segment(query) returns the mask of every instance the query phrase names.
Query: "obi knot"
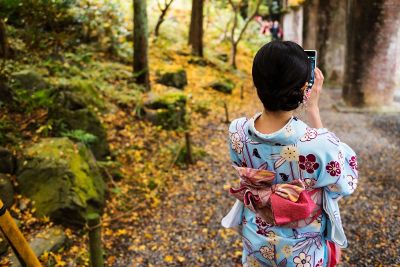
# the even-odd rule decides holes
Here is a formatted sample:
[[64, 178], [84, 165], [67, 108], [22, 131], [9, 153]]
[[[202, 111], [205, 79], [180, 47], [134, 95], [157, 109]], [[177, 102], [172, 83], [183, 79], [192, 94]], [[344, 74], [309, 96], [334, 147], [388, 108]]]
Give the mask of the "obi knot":
[[244, 203], [246, 207], [255, 212], [264, 220], [270, 223], [277, 225], [286, 224], [308, 218], [316, 207], [315, 204], [306, 190], [302, 180], [296, 179], [286, 184], [272, 184], [275, 178], [276, 173], [272, 171], [255, 169], [244, 167], [240, 167], [234, 166], [240, 177], [240, 183], [238, 188], [231, 188], [230, 193], [235, 197]]

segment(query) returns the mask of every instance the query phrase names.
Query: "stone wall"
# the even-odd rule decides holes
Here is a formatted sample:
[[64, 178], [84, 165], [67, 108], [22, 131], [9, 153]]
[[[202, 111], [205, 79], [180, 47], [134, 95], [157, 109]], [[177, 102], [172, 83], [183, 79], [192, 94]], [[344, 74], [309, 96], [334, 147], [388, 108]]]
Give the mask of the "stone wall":
[[346, 32], [346, 0], [309, 0], [304, 7], [304, 28], [303, 32], [304, 48], [307, 49], [316, 49], [318, 52], [318, 65], [323, 72], [328, 83], [336, 85], [342, 85], [343, 81], [345, 60]]
[[399, 80], [398, 73], [399, 64], [400, 36], [399, 32], [400, 24], [400, 1], [396, 0], [373, 0], [369, 1], [355, 0], [349, 0], [349, 9], [347, 15], [347, 27], [348, 31], [346, 59], [346, 74], [343, 95], [345, 101], [349, 106], [368, 107], [374, 106], [378, 107], [391, 105], [393, 101], [396, 84]]
[[283, 28], [283, 34], [284, 40], [287, 40], [295, 42], [299, 44], [300, 45], [302, 45], [303, 41], [303, 7], [300, 6], [295, 9], [291, 9], [289, 12], [284, 15], [282, 20]]

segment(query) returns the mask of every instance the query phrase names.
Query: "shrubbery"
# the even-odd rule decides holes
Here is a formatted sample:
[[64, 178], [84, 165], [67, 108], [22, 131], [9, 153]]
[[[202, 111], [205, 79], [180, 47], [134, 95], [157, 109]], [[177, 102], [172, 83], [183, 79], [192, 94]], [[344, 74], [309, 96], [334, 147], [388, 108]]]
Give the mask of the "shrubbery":
[[0, 3], [0, 18], [4, 18], [7, 24], [17, 29], [24, 29], [19, 36], [29, 48], [53, 47], [56, 53], [59, 47], [66, 48], [73, 47], [80, 43], [95, 42], [99, 44], [99, 49], [114, 55], [119, 55], [124, 48], [122, 44], [128, 34], [119, 2], [115, 0], [28, 0], [2, 0]]

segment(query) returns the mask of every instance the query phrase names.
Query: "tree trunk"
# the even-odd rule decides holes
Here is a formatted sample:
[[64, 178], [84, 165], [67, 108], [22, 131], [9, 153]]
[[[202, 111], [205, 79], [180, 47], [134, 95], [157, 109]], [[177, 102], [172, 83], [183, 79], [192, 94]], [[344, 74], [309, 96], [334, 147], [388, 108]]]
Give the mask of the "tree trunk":
[[230, 61], [231, 66], [235, 69], [237, 68], [236, 62], [237, 48], [237, 43], [233, 42], [232, 41], [231, 50], [231, 58], [230, 56], [231, 63]]
[[191, 21], [190, 25], [189, 36], [189, 43], [192, 47], [192, 54], [203, 58], [203, 12], [204, 0], [193, 0], [192, 3]]
[[6, 28], [4, 21], [0, 18], [0, 58], [8, 58], [9, 54], [9, 48], [8, 41], [7, 37]]
[[146, 0], [134, 0], [134, 49], [134, 57], [133, 68], [136, 76], [136, 80], [138, 84], [144, 85], [147, 90], [150, 90], [149, 72], [148, 55], [148, 32], [147, 19]]
[[103, 251], [102, 247], [101, 238], [101, 220], [100, 215], [95, 213], [92, 213], [88, 215], [89, 237], [89, 250], [90, 262], [92, 267], [103, 267], [104, 265]]
[[392, 104], [396, 82], [395, 72], [400, 50], [400, 2], [392, 0], [349, 0], [347, 12], [347, 30], [348, 28], [347, 40], [345, 78], [345, 83], [343, 91], [343, 97], [347, 105], [359, 107], [378, 107]]

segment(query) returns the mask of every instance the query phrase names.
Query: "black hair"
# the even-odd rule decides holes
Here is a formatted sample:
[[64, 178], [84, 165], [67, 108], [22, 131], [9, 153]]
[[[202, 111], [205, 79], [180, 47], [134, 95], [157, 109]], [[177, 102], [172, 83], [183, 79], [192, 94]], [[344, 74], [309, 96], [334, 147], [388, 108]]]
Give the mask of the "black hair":
[[306, 82], [310, 79], [311, 71], [310, 62], [307, 55], [301, 46], [293, 42], [287, 41], [273, 41], [264, 45], [257, 53], [254, 58], [252, 70], [253, 82], [257, 90], [257, 93], [266, 110], [273, 111], [290, 111], [296, 109], [302, 103], [304, 92], [302, 89]]

